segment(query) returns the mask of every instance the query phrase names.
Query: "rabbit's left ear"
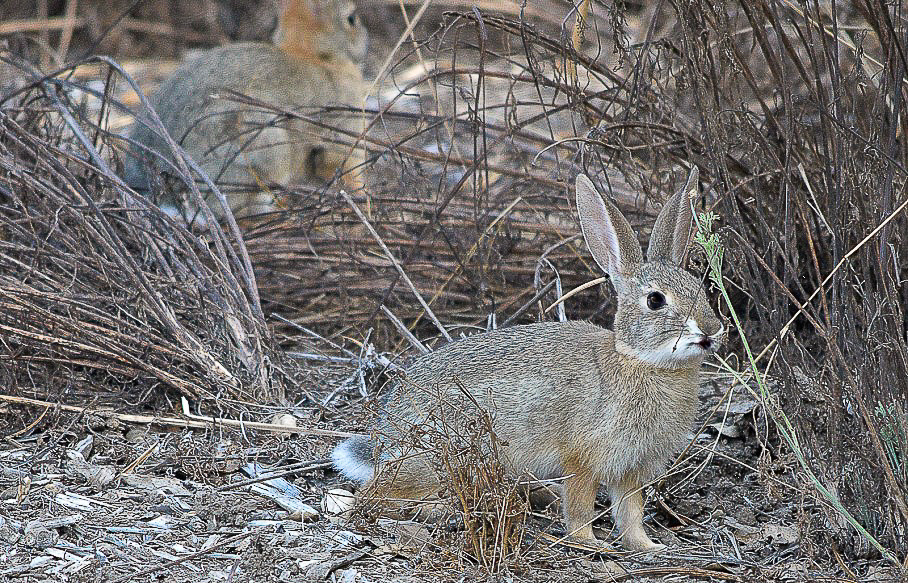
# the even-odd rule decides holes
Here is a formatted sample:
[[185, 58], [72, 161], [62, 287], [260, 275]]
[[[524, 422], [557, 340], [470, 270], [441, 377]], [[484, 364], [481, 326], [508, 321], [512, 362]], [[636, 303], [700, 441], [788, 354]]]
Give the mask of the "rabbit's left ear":
[[579, 174], [576, 179], [575, 186], [577, 206], [584, 238], [593, 257], [603, 270], [615, 281], [634, 270], [643, 262], [642, 251], [633, 229], [618, 208], [602, 197], [590, 179], [585, 174]]
[[693, 166], [684, 186], [665, 203], [656, 220], [651, 236], [647, 252], [647, 261], [662, 261], [682, 266], [686, 256], [694, 229], [692, 213], [693, 198], [699, 196], [698, 175], [698, 168]]

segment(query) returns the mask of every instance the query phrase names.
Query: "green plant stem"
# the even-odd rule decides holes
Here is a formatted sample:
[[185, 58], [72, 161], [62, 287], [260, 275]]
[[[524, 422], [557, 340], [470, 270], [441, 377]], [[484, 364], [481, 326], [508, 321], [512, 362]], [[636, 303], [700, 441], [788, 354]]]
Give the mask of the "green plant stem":
[[[711, 232], [712, 222], [717, 218], [710, 214], [699, 216], [694, 212], [697, 233], [695, 240], [704, 250], [707, 256], [710, 278], [717, 287], [737, 330], [748, 359], [749, 367], [758, 388], [761, 400], [772, 418], [779, 433], [795, 455], [802, 469], [816, 489], [836, 510], [853, 527], [888, 560], [896, 564], [900, 564], [898, 558], [871, 535], [843, 505], [836, 496], [825, 487], [811, 469], [800, 445], [795, 428], [784, 411], [772, 405], [769, 390], [760, 371], [738, 316], [724, 284], [722, 273], [722, 259], [724, 250], [716, 234]], [[721, 364], [740, 384], [745, 385], [744, 375], [734, 369], [724, 359], [718, 358]]]

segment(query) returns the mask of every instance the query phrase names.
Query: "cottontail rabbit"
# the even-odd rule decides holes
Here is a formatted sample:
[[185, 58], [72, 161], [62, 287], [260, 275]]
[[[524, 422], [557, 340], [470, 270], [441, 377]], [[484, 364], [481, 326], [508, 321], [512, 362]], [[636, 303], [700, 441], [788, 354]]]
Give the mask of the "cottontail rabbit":
[[434, 387], [446, 399], [457, 399], [462, 386], [490, 413], [495, 432], [506, 445], [502, 449], [505, 464], [511, 471], [543, 478], [566, 476], [563, 504], [567, 531], [575, 539], [595, 541], [591, 525], [598, 485], [606, 483], [612, 503], [612, 511], [626, 549], [657, 550], [665, 547], [653, 543], [643, 529], [642, 484], [656, 476], [683, 441], [696, 414], [699, 371], [703, 358], [717, 349], [724, 335], [724, 327], [711, 308], [699, 280], [681, 268], [689, 243], [692, 225], [690, 196], [696, 193], [698, 174], [694, 167], [684, 187], [667, 202], [656, 219], [645, 261], [634, 231], [619, 210], [601, 197], [587, 176], [577, 176], [576, 199], [584, 237], [595, 261], [608, 273], [619, 297], [613, 332], [586, 322], [546, 322], [505, 328], [456, 341], [416, 360], [391, 392], [384, 417], [371, 438], [358, 436], [341, 443], [332, 454], [335, 466], [350, 479], [366, 483], [365, 494], [401, 499], [428, 499], [441, 488], [425, 455], [404, 455], [394, 438], [402, 420], [417, 425], [431, 408], [430, 397], [413, 387]]
[[[327, 106], [360, 105], [366, 89], [360, 68], [366, 54], [367, 36], [353, 3], [343, 0], [280, 0], [280, 17], [273, 43], [238, 43], [209, 50], [180, 66], [153, 95], [150, 101], [170, 135], [218, 184], [247, 184], [243, 192], [226, 192], [230, 207], [240, 215], [274, 209], [272, 197], [266, 193], [268, 184], [287, 184], [298, 180], [329, 179], [341, 167], [349, 187], [362, 186], [357, 174], [364, 157], [360, 150], [349, 156], [350, 148], [338, 142], [344, 139], [321, 127], [299, 120], [280, 119], [274, 112], [228, 99], [230, 90], [277, 107], [310, 116]], [[140, 116], [132, 131], [131, 139], [171, 160], [168, 146]], [[144, 164], [128, 156], [124, 175], [134, 188], [145, 189], [148, 184]], [[359, 134], [364, 124], [347, 116], [331, 120], [322, 116], [320, 120]], [[220, 205], [211, 205], [216, 215], [221, 216]]]

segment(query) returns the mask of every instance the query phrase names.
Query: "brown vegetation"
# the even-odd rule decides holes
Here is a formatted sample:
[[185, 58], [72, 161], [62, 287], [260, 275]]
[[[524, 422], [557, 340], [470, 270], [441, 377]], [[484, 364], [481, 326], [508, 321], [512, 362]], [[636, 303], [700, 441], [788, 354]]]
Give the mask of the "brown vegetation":
[[[342, 356], [362, 363], [370, 345], [397, 355], [413, 342], [403, 330], [430, 344], [468, 329], [563, 316], [609, 323], [608, 291], [587, 290], [551, 313], [544, 310], [557, 297], [598, 274], [579, 238], [568, 184], [582, 169], [611, 191], [636, 228], [648, 224], [658, 204], [693, 164], [709, 189], [702, 208], [719, 213], [727, 283], [747, 339], [771, 385], [764, 422], [753, 426], [762, 484], [771, 491], [780, 480], [800, 491], [802, 553], [847, 576], [875, 552], [828, 501], [837, 498], [891, 557], [903, 561], [908, 538], [908, 266], [901, 244], [907, 239], [908, 23], [896, 7], [868, 1], [803, 4], [750, 0], [721, 4], [696, 0], [629, 4], [616, 11], [594, 2], [584, 48], [576, 53], [569, 42], [573, 20], [529, 21], [511, 7], [502, 15], [461, 7], [402, 43], [386, 71], [377, 59], [379, 106], [348, 113], [369, 118], [370, 132], [360, 138], [369, 148], [367, 190], [350, 195], [362, 217], [336, 187], [292, 189], [290, 209], [229, 227], [186, 228], [125, 188], [115, 175], [123, 139], [107, 129], [109, 119], [126, 111], [118, 104], [124, 73], [107, 59], [91, 61], [100, 84], [73, 79], [67, 66], [42, 79], [32, 71], [0, 108], [0, 381], [5, 393], [84, 404], [94, 400], [157, 407], [178, 394], [236, 413], [253, 403], [301, 402], [335, 425], [351, 428], [350, 411], [371, 372], [360, 367], [353, 382], [302, 397], [294, 381], [310, 363], [286, 357], [315, 335], [349, 347], [350, 337], [364, 346]], [[30, 410], [19, 409], [0, 428], [11, 435], [31, 425]], [[780, 432], [798, 440], [815, 481], [795, 462]], [[160, 186], [199, 196], [187, 165], [182, 176]], [[479, 558], [484, 522], [476, 522], [467, 545]], [[727, 353], [745, 371], [743, 343], [733, 337]], [[486, 566], [497, 568], [511, 549], [496, 546]], [[95, 41], [71, 32], [81, 47]], [[468, 473], [453, 486], [476, 483]], [[389, 49], [397, 38], [375, 41]]]

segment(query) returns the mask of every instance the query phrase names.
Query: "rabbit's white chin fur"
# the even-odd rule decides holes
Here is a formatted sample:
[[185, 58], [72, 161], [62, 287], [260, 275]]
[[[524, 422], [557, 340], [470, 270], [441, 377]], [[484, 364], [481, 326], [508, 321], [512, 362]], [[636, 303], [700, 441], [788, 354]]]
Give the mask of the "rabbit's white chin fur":
[[620, 340], [615, 340], [615, 345], [618, 352], [630, 358], [658, 368], [687, 368], [698, 365], [705, 357], [714, 351], [705, 349], [699, 344], [700, 337], [684, 335], [680, 338], [674, 337], [658, 348], [649, 350], [643, 350], [635, 348]]

